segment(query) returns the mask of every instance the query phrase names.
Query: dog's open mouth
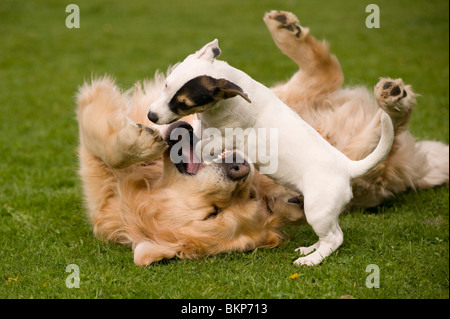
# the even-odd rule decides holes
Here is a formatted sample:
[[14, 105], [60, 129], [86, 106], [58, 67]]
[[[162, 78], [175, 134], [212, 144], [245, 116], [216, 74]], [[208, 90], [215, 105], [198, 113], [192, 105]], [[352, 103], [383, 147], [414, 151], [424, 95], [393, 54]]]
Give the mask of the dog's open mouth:
[[178, 121], [169, 126], [165, 139], [168, 146], [168, 151], [170, 155], [170, 158], [180, 173], [190, 175], [195, 175], [205, 166], [195, 153], [194, 148], [199, 139], [195, 135], [192, 127], [188, 122]]
[[167, 151], [171, 160], [180, 173], [187, 175], [195, 175], [205, 167], [212, 163], [219, 164], [229, 179], [235, 181], [241, 180], [248, 176], [251, 170], [250, 165], [243, 156], [235, 151], [231, 151], [225, 150], [215, 158], [210, 159], [206, 162], [202, 161], [196, 154], [194, 150], [195, 146], [199, 141], [198, 137], [194, 134], [192, 126], [188, 122], [178, 121], [169, 126], [166, 135], [165, 140], [168, 145]]

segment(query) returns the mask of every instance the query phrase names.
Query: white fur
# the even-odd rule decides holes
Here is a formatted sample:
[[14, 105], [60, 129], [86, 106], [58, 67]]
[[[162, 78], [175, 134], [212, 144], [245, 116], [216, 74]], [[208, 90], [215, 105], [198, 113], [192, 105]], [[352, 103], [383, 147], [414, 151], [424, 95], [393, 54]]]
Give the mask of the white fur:
[[[218, 41], [214, 40], [195, 53], [189, 56], [173, 70], [166, 80], [167, 85], [158, 100], [151, 105], [149, 110], [159, 116], [158, 124], [169, 123], [181, 117], [171, 112], [168, 106], [169, 102], [176, 92], [188, 81], [198, 76], [207, 75], [216, 78], [223, 78], [234, 83], [243, 89], [251, 100], [251, 104], [239, 96], [221, 101], [198, 115], [203, 128], [214, 127], [219, 129], [224, 133], [226, 128], [276, 128], [278, 132], [278, 171], [268, 176], [278, 183], [302, 193], [304, 197], [304, 207], [307, 220], [319, 237], [319, 241], [312, 246], [297, 248], [301, 253], [307, 255], [296, 260], [296, 265], [316, 265], [338, 248], [343, 243], [343, 234], [338, 222], [339, 215], [352, 198], [351, 180], [364, 174], [383, 160], [390, 150], [394, 136], [392, 121], [386, 113], [381, 112], [382, 131], [379, 143], [373, 152], [362, 161], [352, 161], [331, 145], [296, 113], [275, 96], [272, 91], [243, 72], [227, 64], [214, 58], [214, 54], [218, 49]], [[253, 149], [257, 145], [246, 145], [243, 150]]]

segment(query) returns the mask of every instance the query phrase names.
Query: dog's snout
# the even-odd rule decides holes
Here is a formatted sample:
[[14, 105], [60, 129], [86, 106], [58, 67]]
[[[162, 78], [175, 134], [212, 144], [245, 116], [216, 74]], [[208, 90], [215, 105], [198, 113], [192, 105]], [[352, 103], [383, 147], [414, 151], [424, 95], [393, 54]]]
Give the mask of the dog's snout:
[[227, 175], [231, 180], [236, 181], [243, 179], [249, 175], [250, 171], [250, 167], [248, 163], [244, 162], [245, 163], [237, 163], [229, 164], [227, 168]]
[[[242, 157], [238, 154], [234, 152], [234, 153], [229, 155], [225, 157], [225, 172], [228, 178], [233, 181], [237, 181], [241, 180], [245, 178], [250, 174], [251, 170], [250, 164]], [[228, 156], [232, 156], [233, 157], [233, 161], [227, 160]]]
[[147, 115], [148, 118], [151, 122], [156, 123], [158, 122], [159, 118], [157, 114], [151, 111], [149, 111]]

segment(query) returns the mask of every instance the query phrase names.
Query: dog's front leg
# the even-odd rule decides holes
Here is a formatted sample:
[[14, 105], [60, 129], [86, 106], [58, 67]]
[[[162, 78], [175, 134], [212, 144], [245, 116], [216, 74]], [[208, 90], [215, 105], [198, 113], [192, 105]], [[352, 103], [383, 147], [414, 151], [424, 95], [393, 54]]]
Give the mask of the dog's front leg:
[[117, 133], [117, 137], [113, 143], [112, 151], [108, 159], [110, 166], [116, 168], [122, 168], [138, 162], [153, 160], [159, 157], [167, 147], [167, 145], [164, 141], [158, 130], [136, 123], [130, 119], [126, 118], [123, 125]]
[[158, 244], [148, 240], [149, 241], [144, 241], [137, 244], [134, 249], [134, 261], [136, 265], [144, 267], [149, 265], [152, 263], [159, 261], [163, 259], [169, 259], [175, 257], [178, 250], [176, 246], [168, 243], [164, 244]]
[[160, 134], [157, 130], [136, 123], [126, 116], [128, 104], [127, 100], [123, 94], [118, 89], [113, 81], [108, 78], [95, 80], [92, 84], [85, 84], [80, 90], [78, 97], [78, 108], [77, 113], [79, 125], [81, 147], [86, 149], [90, 153], [97, 158], [99, 158], [110, 167], [115, 168], [123, 168], [137, 162], [155, 159], [160, 156], [167, 146]]

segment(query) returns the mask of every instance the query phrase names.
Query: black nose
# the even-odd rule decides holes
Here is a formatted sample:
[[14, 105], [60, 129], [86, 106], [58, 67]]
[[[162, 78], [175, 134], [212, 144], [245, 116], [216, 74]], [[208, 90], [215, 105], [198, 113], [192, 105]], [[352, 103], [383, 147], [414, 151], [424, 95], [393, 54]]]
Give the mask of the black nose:
[[149, 111], [147, 117], [148, 115], [148, 118], [151, 122], [156, 123], [158, 122], [159, 118], [157, 114], [153, 112]]
[[249, 163], [246, 162], [242, 163], [236, 163], [230, 164], [227, 168], [227, 175], [231, 180], [236, 181], [241, 180], [248, 176], [250, 172], [250, 168]]
[[[243, 158], [238, 154], [234, 153], [225, 157], [225, 162], [223, 165], [225, 166], [225, 170], [227, 177], [233, 181], [238, 181], [243, 179], [247, 177], [249, 174], [251, 170], [250, 164]], [[231, 162], [226, 158], [233, 155], [233, 159], [232, 163], [228, 163]]]

